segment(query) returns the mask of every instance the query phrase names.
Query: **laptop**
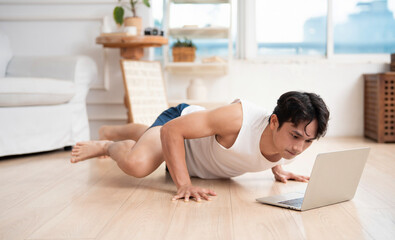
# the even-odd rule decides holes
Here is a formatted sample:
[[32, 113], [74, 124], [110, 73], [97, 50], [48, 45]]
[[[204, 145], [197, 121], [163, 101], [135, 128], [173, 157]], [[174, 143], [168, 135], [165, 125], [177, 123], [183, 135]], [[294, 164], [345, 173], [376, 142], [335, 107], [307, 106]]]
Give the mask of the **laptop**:
[[258, 198], [257, 201], [261, 203], [277, 206], [300, 211], [303, 211], [325, 206], [351, 200], [354, 196], [369, 154], [370, 148], [360, 148], [354, 149], [323, 153], [317, 155], [305, 193], [289, 193], [284, 195], [280, 195]]

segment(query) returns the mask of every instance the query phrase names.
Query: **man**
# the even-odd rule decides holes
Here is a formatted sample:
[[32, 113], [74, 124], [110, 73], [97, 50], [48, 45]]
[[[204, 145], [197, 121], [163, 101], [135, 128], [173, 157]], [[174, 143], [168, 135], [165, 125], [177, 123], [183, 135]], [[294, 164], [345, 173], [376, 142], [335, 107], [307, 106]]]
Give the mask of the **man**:
[[277, 181], [285, 182], [290, 179], [304, 182], [308, 181], [310, 177], [297, 175], [283, 170], [281, 166], [308, 148], [314, 140], [318, 139], [325, 134], [329, 117], [329, 112], [323, 100], [315, 93], [287, 92], [280, 97], [272, 114], [247, 101], [237, 100], [231, 104], [212, 110], [205, 110], [201, 107], [182, 104], [164, 111], [151, 127], [138, 124], [131, 124], [123, 126], [102, 128], [100, 132], [102, 138], [124, 140], [116, 142], [106, 140], [77, 143], [72, 152], [72, 163], [104, 155], [110, 156], [126, 174], [139, 178], [147, 176], [155, 170], [165, 161], [171, 176], [177, 187], [177, 193], [172, 200], [183, 199], [187, 202], [192, 196], [198, 203], [202, 199], [211, 200], [210, 196], [217, 195], [213, 190], [201, 188], [191, 184], [190, 176], [208, 179], [235, 177], [247, 172], [256, 172], [271, 169]]

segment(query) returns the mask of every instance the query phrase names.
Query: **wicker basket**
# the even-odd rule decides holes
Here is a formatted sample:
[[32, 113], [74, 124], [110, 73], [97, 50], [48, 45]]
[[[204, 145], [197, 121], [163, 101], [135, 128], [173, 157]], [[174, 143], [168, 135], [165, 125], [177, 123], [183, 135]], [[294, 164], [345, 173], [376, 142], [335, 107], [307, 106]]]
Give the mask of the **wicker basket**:
[[364, 93], [364, 135], [369, 138], [373, 139], [380, 143], [387, 142], [395, 142], [395, 73], [391, 72], [378, 74], [365, 74], [364, 77]]
[[195, 56], [196, 48], [190, 47], [173, 47], [172, 49], [173, 61], [176, 62], [194, 62], [195, 60]]

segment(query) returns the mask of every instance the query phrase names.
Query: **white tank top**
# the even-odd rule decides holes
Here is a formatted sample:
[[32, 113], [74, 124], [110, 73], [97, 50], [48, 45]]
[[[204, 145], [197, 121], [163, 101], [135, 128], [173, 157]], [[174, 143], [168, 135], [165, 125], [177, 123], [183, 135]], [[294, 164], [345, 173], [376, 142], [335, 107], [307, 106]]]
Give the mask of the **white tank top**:
[[[243, 115], [242, 125], [236, 140], [232, 146], [228, 149], [219, 144], [214, 135], [208, 137], [193, 139], [185, 139], [186, 162], [189, 173], [188, 175], [207, 179], [228, 178], [238, 176], [247, 172], [256, 172], [266, 170], [285, 162], [282, 158], [279, 162], [269, 162], [261, 153], [259, 144], [262, 133], [267, 126], [270, 115], [267, 111], [254, 104], [244, 100], [235, 100], [241, 102]], [[205, 110], [203, 107], [192, 105], [183, 110], [181, 115], [185, 115], [197, 111]]]

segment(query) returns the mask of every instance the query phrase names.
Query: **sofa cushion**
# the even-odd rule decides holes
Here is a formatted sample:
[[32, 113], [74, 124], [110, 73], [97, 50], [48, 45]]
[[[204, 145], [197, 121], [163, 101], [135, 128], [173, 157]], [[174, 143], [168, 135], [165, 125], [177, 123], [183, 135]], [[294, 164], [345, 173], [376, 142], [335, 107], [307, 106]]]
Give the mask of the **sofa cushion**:
[[0, 107], [30, 106], [43, 105], [52, 105], [66, 103], [75, 95], [75, 86], [73, 82], [46, 78], [20, 78], [8, 77], [6, 78], [0, 78]]
[[6, 73], [7, 66], [12, 57], [12, 52], [9, 40], [7, 36], [8, 35], [6, 35], [0, 31], [0, 77], [4, 77]]

